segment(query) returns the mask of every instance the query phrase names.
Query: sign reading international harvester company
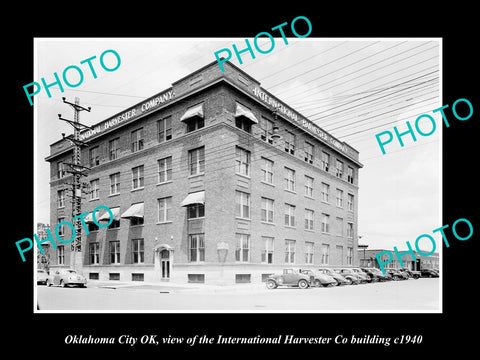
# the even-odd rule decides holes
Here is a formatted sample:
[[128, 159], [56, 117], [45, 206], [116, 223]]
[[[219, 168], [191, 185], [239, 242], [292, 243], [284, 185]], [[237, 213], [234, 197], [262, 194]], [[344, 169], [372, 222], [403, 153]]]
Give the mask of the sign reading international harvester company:
[[112, 127], [114, 127], [125, 121], [138, 116], [155, 108], [169, 101], [175, 97], [174, 89], [171, 89], [149, 100], [144, 102], [137, 106], [113, 118], [107, 120], [95, 126], [94, 126], [93, 130], [88, 130], [80, 134], [80, 140], [84, 140], [94, 135], [102, 132]]
[[306, 119], [301, 119], [300, 122], [298, 115], [294, 112], [269, 95], [264, 92], [257, 87], [253, 88], [253, 94], [267, 104], [277, 109], [281, 113], [287, 117], [300, 125], [307, 130], [323, 140], [329, 143], [338, 149], [345, 153], [347, 153], [348, 150], [346, 146], [322, 130], [316, 125], [312, 122]]

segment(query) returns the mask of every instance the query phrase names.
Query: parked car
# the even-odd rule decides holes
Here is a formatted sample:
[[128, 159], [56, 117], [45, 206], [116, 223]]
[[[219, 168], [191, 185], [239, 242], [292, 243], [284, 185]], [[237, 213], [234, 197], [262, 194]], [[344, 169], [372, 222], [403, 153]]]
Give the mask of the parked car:
[[365, 282], [372, 282], [372, 278], [365, 272], [359, 268], [352, 268], [353, 271]]
[[75, 270], [71, 269], [59, 269], [51, 271], [54, 273], [51, 274], [47, 280], [47, 286], [57, 285], [63, 287], [72, 285], [76, 285], [82, 287], [86, 287], [87, 279], [82, 275], [78, 274]]
[[273, 274], [268, 277], [266, 281], [266, 287], [269, 289], [274, 289], [280, 286], [297, 286], [303, 289], [307, 288], [311, 285], [310, 280], [310, 276], [302, 273], [293, 269], [284, 269], [282, 274]]
[[417, 279], [421, 277], [421, 273], [418, 271], [414, 271], [404, 267], [399, 269], [397, 269], [401, 272], [407, 273], [410, 278]]
[[392, 279], [386, 274], [383, 274], [379, 269], [375, 268], [362, 268], [364, 267], [360, 268], [369, 275], [372, 279], [372, 281], [387, 281]]
[[408, 275], [402, 272], [398, 271], [398, 269], [389, 268], [391, 269], [386, 269], [386, 272], [390, 274], [395, 281], [408, 279]]
[[334, 269], [328, 268], [320, 268], [316, 271], [327, 275], [328, 275], [332, 277], [337, 281], [337, 285], [349, 285], [353, 282], [349, 279], [347, 279], [343, 276], [333, 270]]
[[439, 275], [435, 270], [431, 269], [421, 269], [420, 274], [421, 272], [421, 277], [439, 277]]
[[307, 269], [300, 269], [299, 271], [304, 274], [308, 275], [310, 279], [310, 284], [311, 284], [318, 287], [323, 286], [325, 287], [330, 286], [337, 286], [338, 282], [331, 276], [327, 274], [318, 271], [314, 271]]
[[45, 270], [41, 269], [37, 269], [37, 284], [42, 284], [46, 285], [47, 284], [48, 274]]
[[347, 279], [350, 280], [352, 285], [360, 284], [362, 281], [362, 279], [350, 268], [337, 268], [339, 269], [335, 269], [335, 271]]

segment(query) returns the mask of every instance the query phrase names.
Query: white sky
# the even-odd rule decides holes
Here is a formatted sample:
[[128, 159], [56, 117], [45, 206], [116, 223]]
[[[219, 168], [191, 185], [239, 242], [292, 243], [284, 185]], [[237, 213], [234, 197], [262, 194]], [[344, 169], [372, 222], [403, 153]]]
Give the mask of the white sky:
[[[275, 47], [268, 55], [257, 52], [254, 60], [247, 52], [242, 55], [243, 65], [233, 55], [231, 62], [261, 82], [261, 86], [330, 133], [358, 150], [364, 167], [360, 170], [359, 211], [359, 244], [368, 244], [371, 249], [397, 247], [404, 250], [406, 241], [413, 243], [418, 236], [441, 226], [441, 121], [438, 114], [433, 115], [432, 110], [441, 106], [441, 45], [439, 39], [339, 39], [289, 38], [286, 46], [281, 38], [276, 38]], [[71, 126], [57, 119], [59, 112], [64, 118], [73, 119], [72, 109], [61, 101], [62, 96], [73, 102], [76, 95], [82, 106], [92, 106], [92, 112], [80, 112], [80, 121], [88, 125], [97, 123], [171, 86], [171, 83], [215, 60], [214, 52], [227, 47], [231, 50], [233, 42], [242, 50], [245, 39], [184, 39], [180, 38], [160, 39], [131, 38], [127, 39], [51, 39], [36, 39], [36, 67], [33, 81], [39, 82], [43, 76], [48, 84], [53, 82], [54, 71], [61, 77], [64, 68], [75, 64], [84, 70], [84, 82], [76, 88], [65, 87], [63, 93], [56, 87], [51, 89], [52, 99], [42, 90], [34, 99], [37, 117], [36, 126], [36, 222], [49, 223], [49, 163], [43, 160], [49, 153], [49, 145], [61, 138], [61, 133], [72, 134]], [[421, 114], [431, 114], [437, 121], [437, 129], [433, 135], [427, 137], [417, 136], [417, 141], [404, 137], [405, 147], [401, 148], [397, 140], [386, 146], [387, 155], [382, 155], [374, 134], [398, 126], [400, 131], [406, 130], [405, 121], [409, 120], [413, 127], [416, 117]], [[122, 63], [116, 71], [106, 72], [99, 66], [100, 53], [111, 48], [120, 55]], [[80, 66], [80, 61], [96, 55], [93, 61], [98, 78], [94, 80], [86, 64]], [[420, 128], [427, 133], [431, 125], [422, 122]], [[75, 82], [74, 71], [70, 71], [70, 81]], [[268, 49], [269, 45], [265, 39], [261, 48]]]

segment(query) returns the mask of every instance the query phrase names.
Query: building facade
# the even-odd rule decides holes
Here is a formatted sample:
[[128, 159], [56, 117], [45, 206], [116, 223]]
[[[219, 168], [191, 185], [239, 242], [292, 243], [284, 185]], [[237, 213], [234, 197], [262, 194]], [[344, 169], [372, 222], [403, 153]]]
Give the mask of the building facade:
[[[414, 260], [410, 252], [405, 254], [406, 250], [399, 251], [399, 253], [405, 253], [401, 258], [403, 266], [398, 259], [393, 250], [375, 249], [368, 250], [364, 249], [358, 249], [358, 257], [360, 266], [365, 267], [373, 267], [381, 269], [376, 257], [376, 254], [386, 251], [390, 251], [393, 255], [392, 261], [384, 265], [385, 269], [405, 267], [409, 269], [418, 271], [424, 269], [439, 269], [439, 254], [435, 252], [431, 255], [427, 256], [422, 255], [417, 251], [413, 250], [415, 256]], [[384, 263], [390, 259], [389, 255], [384, 254], [380, 256], [380, 260]]]
[[[163, 281], [214, 283], [258, 282], [286, 267], [313, 268], [320, 265], [349, 266], [357, 265], [358, 176], [361, 165], [358, 152], [346, 143], [339, 141], [260, 87], [260, 83], [231, 63], [224, 63], [225, 72], [214, 62], [171, 84], [171, 88], [127, 109], [81, 133], [80, 139], [88, 144], [81, 149], [82, 164], [89, 168], [82, 180], [87, 191], [82, 202], [82, 212], [90, 212], [84, 219], [89, 231], [82, 231], [80, 260], [75, 263], [89, 279], [136, 281]], [[64, 163], [72, 162], [73, 146], [67, 138], [51, 144], [51, 154], [45, 159], [51, 163], [50, 222], [52, 226], [72, 219], [70, 176]], [[55, 255], [51, 257], [51, 267], [72, 267], [73, 258], [69, 243], [54, 249]], [[107, 228], [95, 225], [91, 212], [100, 205], [109, 207], [115, 217]], [[109, 214], [98, 212], [95, 217], [98, 223], [111, 220]], [[67, 227], [59, 229], [60, 236], [71, 239], [71, 230]]]

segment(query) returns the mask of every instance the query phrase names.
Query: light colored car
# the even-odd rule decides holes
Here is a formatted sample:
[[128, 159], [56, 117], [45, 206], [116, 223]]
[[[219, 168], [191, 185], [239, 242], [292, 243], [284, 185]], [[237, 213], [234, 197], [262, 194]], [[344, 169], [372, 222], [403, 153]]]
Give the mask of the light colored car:
[[318, 287], [322, 286], [326, 287], [329, 286], [337, 286], [338, 284], [337, 280], [331, 276], [322, 272], [318, 271], [314, 271], [307, 269], [301, 269], [300, 272], [309, 276], [310, 278], [310, 283], [315, 286]]
[[352, 268], [352, 270], [363, 280], [361, 281], [368, 282], [372, 282], [372, 278], [365, 272], [359, 268]]
[[82, 275], [78, 274], [75, 270], [71, 269], [58, 269], [50, 271], [52, 273], [47, 280], [47, 286], [57, 285], [62, 287], [74, 285], [85, 287], [87, 282], [86, 278]]
[[298, 271], [293, 269], [284, 269], [282, 274], [272, 274], [266, 281], [266, 287], [269, 289], [274, 289], [280, 286], [293, 286], [298, 287], [302, 289], [308, 288], [310, 285], [310, 280], [309, 276]]
[[334, 278], [337, 282], [337, 285], [348, 285], [352, 283], [352, 281], [344, 277], [330, 268], [319, 268], [321, 269], [317, 269], [317, 271], [330, 276]]
[[49, 276], [47, 272], [45, 270], [41, 269], [37, 269], [37, 284], [42, 284], [46, 285]]
[[363, 281], [362, 280], [358, 275], [358, 274], [354, 272], [351, 268], [336, 268], [335, 271], [344, 277], [348, 280], [350, 280], [352, 285], [356, 285], [361, 283]]

